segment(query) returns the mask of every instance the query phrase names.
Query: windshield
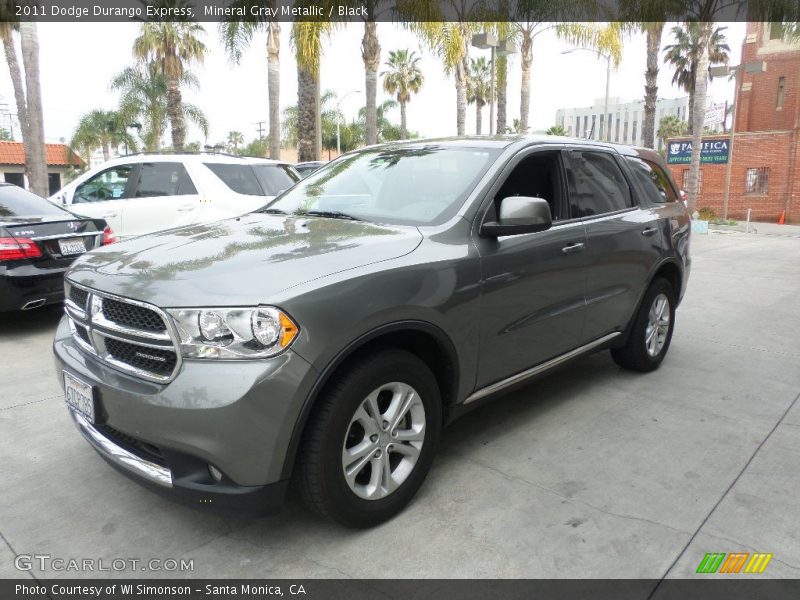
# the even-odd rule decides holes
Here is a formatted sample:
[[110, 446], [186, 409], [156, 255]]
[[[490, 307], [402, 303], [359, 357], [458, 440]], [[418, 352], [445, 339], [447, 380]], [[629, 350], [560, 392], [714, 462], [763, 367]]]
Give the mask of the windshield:
[[23, 189], [13, 185], [0, 186], [0, 217], [20, 217], [54, 215], [61, 216], [69, 216], [70, 213], [52, 204], [48, 201]]
[[438, 224], [455, 214], [500, 151], [499, 149], [429, 146], [385, 148], [368, 150], [342, 157], [310, 175], [268, 206], [269, 210], [290, 213], [342, 213], [358, 219], [396, 224], [423, 225]]

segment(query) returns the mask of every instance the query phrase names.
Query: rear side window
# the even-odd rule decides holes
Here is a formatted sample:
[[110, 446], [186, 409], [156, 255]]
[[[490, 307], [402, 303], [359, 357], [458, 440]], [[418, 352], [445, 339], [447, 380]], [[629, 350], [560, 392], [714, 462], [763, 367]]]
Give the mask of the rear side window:
[[294, 185], [300, 178], [291, 168], [285, 165], [261, 164], [257, 164], [252, 167], [266, 195], [270, 196], [274, 196]]
[[633, 205], [630, 189], [613, 155], [608, 153], [591, 151], [570, 151], [569, 167], [567, 171], [570, 201], [570, 210], [572, 218], [605, 214], [629, 208]]
[[156, 163], [141, 163], [138, 181], [134, 197], [140, 198], [166, 196], [173, 196], [185, 194], [196, 193], [184, 167], [181, 163], [160, 162]]
[[64, 210], [52, 204], [48, 201], [34, 194], [14, 185], [2, 185], [0, 188], [0, 218], [5, 217], [19, 217], [52, 215], [65, 216], [69, 214]]
[[216, 163], [204, 163], [228, 188], [234, 192], [245, 195], [263, 196], [265, 195], [253, 170], [250, 165], [242, 164]]
[[661, 167], [654, 163], [637, 158], [631, 157], [626, 158], [634, 177], [644, 191], [648, 199], [654, 203], [664, 203], [677, 201], [677, 197], [668, 177]]

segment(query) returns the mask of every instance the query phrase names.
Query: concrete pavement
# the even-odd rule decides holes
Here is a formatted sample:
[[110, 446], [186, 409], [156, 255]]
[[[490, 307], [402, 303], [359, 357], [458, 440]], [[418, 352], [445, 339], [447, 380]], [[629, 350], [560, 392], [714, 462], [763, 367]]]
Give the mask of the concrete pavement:
[[[693, 238], [694, 269], [668, 357], [659, 371], [644, 376], [619, 370], [606, 352], [576, 361], [528, 387], [466, 415], [447, 430], [431, 474], [414, 503], [394, 521], [368, 531], [350, 531], [311, 516], [292, 498], [282, 515], [258, 520], [213, 516], [166, 501], [115, 473], [87, 445], [69, 423], [50, 356], [50, 342], [59, 309], [29, 313], [0, 323], [0, 453], [3, 495], [0, 511], [0, 577], [20, 577], [12, 562], [13, 554], [44, 554], [64, 558], [194, 559], [194, 577], [690, 577], [706, 552], [762, 551], [775, 554], [766, 572], [773, 577], [800, 577], [800, 318], [800, 236], [713, 233]], [[35, 570], [37, 576], [109, 576], [115, 573], [67, 573]], [[115, 575], [172, 576], [176, 573], [122, 571]]]

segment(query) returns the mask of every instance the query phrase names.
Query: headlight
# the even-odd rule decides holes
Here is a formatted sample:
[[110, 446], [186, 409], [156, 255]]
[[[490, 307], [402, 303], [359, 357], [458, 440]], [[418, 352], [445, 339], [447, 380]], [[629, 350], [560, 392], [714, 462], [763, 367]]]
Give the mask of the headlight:
[[260, 307], [171, 309], [167, 310], [174, 320], [180, 337], [182, 356], [186, 358], [229, 359], [262, 358], [276, 355], [287, 349], [299, 332], [299, 328], [290, 317], [277, 308], [265, 306]]

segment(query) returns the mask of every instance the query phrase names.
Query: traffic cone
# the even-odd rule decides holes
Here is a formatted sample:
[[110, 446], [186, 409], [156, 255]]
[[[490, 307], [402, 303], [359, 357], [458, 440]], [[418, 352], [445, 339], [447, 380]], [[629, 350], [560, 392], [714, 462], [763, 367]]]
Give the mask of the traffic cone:
[[778, 223], [780, 225], [784, 225], [785, 223], [785, 209], [781, 214], [779, 218]]

